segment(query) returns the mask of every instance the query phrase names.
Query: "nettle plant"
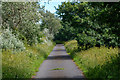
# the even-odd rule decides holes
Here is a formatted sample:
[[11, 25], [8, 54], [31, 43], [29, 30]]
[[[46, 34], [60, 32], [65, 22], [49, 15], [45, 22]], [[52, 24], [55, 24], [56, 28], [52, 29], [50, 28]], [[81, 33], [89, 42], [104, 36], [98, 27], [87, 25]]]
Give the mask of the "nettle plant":
[[8, 29], [5, 29], [5, 31], [4, 29], [0, 35], [0, 48], [7, 50], [8, 49], [12, 49], [14, 51], [21, 51], [25, 49], [23, 42], [18, 39], [17, 38], [14, 34], [11, 33], [13, 32]]

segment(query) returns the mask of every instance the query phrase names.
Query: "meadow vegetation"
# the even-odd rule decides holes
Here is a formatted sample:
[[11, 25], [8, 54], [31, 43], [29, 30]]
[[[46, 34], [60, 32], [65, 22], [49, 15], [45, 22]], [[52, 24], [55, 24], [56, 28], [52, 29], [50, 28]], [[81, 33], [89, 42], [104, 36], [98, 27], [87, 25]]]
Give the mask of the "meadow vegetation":
[[31, 78], [38, 70], [40, 66], [40, 65], [43, 61], [44, 60], [46, 59], [48, 55], [52, 50], [54, 46], [55, 45], [49, 45], [49, 46], [46, 44], [39, 44], [31, 46], [26, 46], [26, 50], [25, 51], [17, 52], [14, 53], [10, 50], [3, 50], [2, 57], [2, 68], [3, 76], [1, 77], [6, 78]]
[[105, 80], [116, 80], [120, 79], [119, 73], [120, 75], [120, 70], [119, 66], [120, 60], [119, 54], [120, 54], [118, 51], [118, 47], [114, 48], [110, 47], [111, 48], [104, 47], [106, 46], [101, 46], [100, 48], [98, 47], [93, 47], [89, 49], [85, 50], [84, 49], [82, 50], [77, 50], [79, 46], [78, 45], [77, 41], [75, 40], [71, 40], [73, 41], [69, 41], [65, 43], [65, 46], [67, 51], [71, 56], [76, 63], [83, 72], [88, 80], [100, 79]]

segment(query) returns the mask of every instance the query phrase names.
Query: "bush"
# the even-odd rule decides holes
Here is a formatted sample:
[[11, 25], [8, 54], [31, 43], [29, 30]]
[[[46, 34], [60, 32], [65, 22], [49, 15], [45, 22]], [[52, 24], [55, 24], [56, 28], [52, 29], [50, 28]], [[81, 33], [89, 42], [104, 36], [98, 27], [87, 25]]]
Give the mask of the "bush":
[[50, 34], [50, 33], [49, 29], [45, 28], [43, 31], [43, 32], [46, 37], [46, 39], [51, 40], [54, 38], [53, 34]]
[[91, 48], [91, 47], [95, 46], [96, 42], [96, 39], [95, 38], [91, 36], [87, 36], [86, 34], [78, 34], [77, 36], [77, 40], [80, 47], [82, 47], [82, 50], [85, 45], [85, 49]]
[[77, 53], [78, 49], [78, 44], [76, 40], [72, 40], [72, 41], [65, 42], [66, 51], [69, 53], [70, 53], [71, 57], [73, 58], [75, 54], [76, 51]]
[[118, 46], [118, 41], [117, 37], [113, 34], [112, 35], [106, 34], [104, 34], [103, 37], [105, 45], [111, 47], [112, 46], [113, 47]]
[[3, 31], [1, 35], [0, 33], [0, 48], [7, 50], [5, 49], [11, 49], [15, 51], [21, 51], [25, 49], [23, 42], [18, 39], [17, 38], [16, 36], [11, 33], [13, 32], [8, 29], [7, 29]]

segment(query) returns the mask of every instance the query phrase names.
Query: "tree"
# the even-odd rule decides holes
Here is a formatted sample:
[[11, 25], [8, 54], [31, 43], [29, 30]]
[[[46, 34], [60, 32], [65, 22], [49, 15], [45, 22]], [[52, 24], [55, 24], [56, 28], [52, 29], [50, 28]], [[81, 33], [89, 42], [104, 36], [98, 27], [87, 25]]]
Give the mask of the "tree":
[[[118, 38], [119, 28], [118, 30], [119, 22], [120, 22], [119, 19], [118, 13], [119, 15], [119, 9], [118, 4], [120, 3], [113, 3], [115, 4], [107, 3], [91, 3], [85, 2], [81, 3], [75, 2], [65, 2], [61, 4], [63, 5], [59, 5], [59, 7], [57, 9], [57, 13], [62, 20], [62, 23], [67, 22], [68, 22], [69, 28], [72, 29], [68, 34], [72, 34], [70, 32], [73, 32], [75, 34], [74, 39], [76, 39], [77, 40], [79, 45], [81, 46], [85, 45], [86, 47], [88, 46], [92, 46], [96, 45], [96, 46], [100, 47], [101, 45], [112, 46], [114, 47], [118, 45]], [[63, 27], [64, 33], [67, 32], [68, 29], [65, 29], [65, 27]], [[64, 40], [69, 40], [72, 38], [66, 37], [68, 38]], [[91, 42], [96, 42], [93, 44], [91, 44]], [[114, 16], [110, 17], [112, 16], [110, 15], [116, 15]], [[110, 19], [113, 18], [113, 20]], [[65, 25], [63, 24], [62, 24], [63, 26]], [[66, 35], [65, 33], [64, 36]], [[111, 12], [112, 11], [114, 12]], [[61, 37], [61, 34], [60, 35]], [[82, 37], [84, 38], [81, 38]], [[89, 39], [91, 40], [88, 40]]]
[[40, 34], [39, 35], [40, 26], [37, 26], [36, 23], [41, 19], [41, 15], [38, 10], [39, 9], [39, 5], [36, 3], [32, 3], [28, 2], [24, 3], [20, 2], [21, 3], [13, 2], [15, 3], [3, 2], [2, 5], [2, 20], [3, 18], [2, 25], [2, 29], [7, 29], [9, 28], [15, 35], [19, 35], [19, 39], [21, 40], [25, 40], [25, 38], [28, 44], [36, 43], [37, 41], [37, 39]]
[[60, 19], [56, 17], [54, 17], [56, 16], [48, 11], [45, 12], [47, 13], [42, 13], [43, 17], [42, 18], [41, 30], [45, 29], [45, 28], [49, 29], [49, 33], [53, 35], [54, 35], [59, 32], [57, 31], [59, 30], [61, 26]]

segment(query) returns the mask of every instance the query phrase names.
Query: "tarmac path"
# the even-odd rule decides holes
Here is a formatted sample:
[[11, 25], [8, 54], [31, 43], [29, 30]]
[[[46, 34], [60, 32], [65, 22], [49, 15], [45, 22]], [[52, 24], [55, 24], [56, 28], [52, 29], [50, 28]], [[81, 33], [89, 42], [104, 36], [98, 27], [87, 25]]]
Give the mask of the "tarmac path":
[[75, 64], [72, 60], [71, 58], [66, 52], [65, 48], [63, 44], [57, 44], [54, 48], [53, 50], [45, 61], [44, 60], [40, 67], [38, 72], [36, 74], [35, 78], [38, 79], [36, 78], [43, 80], [43, 79], [48, 80], [54, 80], [52, 79], [60, 80], [64, 80], [62, 79], [67, 80], [72, 80], [70, 79], [74, 80], [78, 79], [76, 80], [85, 80], [85, 78], [83, 74], [82, 73], [82, 72]]

